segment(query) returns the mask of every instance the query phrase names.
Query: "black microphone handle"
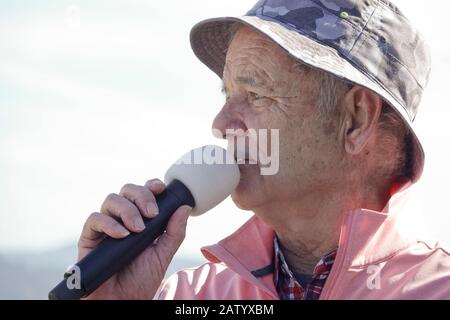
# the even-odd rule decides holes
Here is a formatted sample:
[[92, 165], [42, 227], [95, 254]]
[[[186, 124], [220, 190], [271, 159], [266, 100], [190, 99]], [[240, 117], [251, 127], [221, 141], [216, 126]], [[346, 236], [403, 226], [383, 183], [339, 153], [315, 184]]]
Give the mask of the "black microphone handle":
[[145, 230], [139, 233], [132, 233], [124, 239], [115, 239], [107, 237], [95, 248], [74, 266], [79, 266], [81, 288], [69, 289], [67, 282], [72, 274], [66, 274], [65, 279], [58, 284], [49, 294], [49, 299], [54, 300], [77, 300], [89, 295], [108, 279], [131, 262], [161, 235], [166, 229], [169, 220], [172, 215], [180, 206], [184, 205], [195, 206], [195, 202], [190, 192], [184, 184], [177, 180], [173, 180], [162, 193], [156, 196], [159, 212], [155, 218], [151, 219], [144, 218]]

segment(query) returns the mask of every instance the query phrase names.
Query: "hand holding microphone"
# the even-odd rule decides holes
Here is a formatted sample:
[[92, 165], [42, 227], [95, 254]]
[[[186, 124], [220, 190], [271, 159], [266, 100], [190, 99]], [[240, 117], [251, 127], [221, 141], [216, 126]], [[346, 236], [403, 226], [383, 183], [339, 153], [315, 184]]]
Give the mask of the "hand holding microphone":
[[173, 257], [184, 239], [188, 215], [199, 215], [211, 209], [224, 200], [235, 188], [239, 181], [239, 170], [232, 157], [222, 148], [215, 146], [206, 146], [187, 153], [168, 169], [164, 179], [167, 185], [156, 179], [149, 181], [143, 186], [129, 184], [124, 186], [118, 195], [112, 194], [106, 198], [99, 213], [94, 213], [87, 219], [79, 241], [79, 261], [76, 265], [80, 271], [81, 289], [70, 289], [64, 279], [50, 292], [49, 299], [78, 299], [85, 297], [92, 299], [151, 299], [156, 292]]
[[[138, 257], [122, 270], [114, 275], [87, 297], [90, 299], [151, 299], [152, 292], [156, 291], [173, 256], [183, 241], [186, 229], [187, 221], [190, 211], [190, 206], [182, 206], [175, 211], [168, 224], [166, 232], [158, 240], [158, 245], [149, 245]], [[156, 204], [155, 196], [163, 192], [166, 187], [164, 183], [155, 179], [148, 182], [143, 186], [124, 185], [119, 195], [110, 195], [105, 200], [100, 213], [94, 213], [87, 219], [78, 243], [78, 255], [79, 261], [93, 251], [102, 240], [106, 236], [116, 239], [125, 239], [131, 234], [140, 234], [145, 230], [144, 217], [155, 217], [155, 212], [148, 213], [143, 205], [152, 203]], [[83, 275], [83, 268], [79, 271]]]

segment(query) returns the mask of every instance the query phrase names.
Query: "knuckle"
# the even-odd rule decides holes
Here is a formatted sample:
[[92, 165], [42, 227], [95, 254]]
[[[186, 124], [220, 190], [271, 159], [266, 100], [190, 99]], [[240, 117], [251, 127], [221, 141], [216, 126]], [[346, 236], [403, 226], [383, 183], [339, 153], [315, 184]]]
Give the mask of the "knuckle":
[[121, 194], [123, 194], [125, 198], [129, 200], [130, 202], [140, 206], [146, 204], [150, 199], [150, 201], [154, 199], [153, 193], [148, 189], [143, 186], [133, 185], [129, 184], [128, 187], [124, 187], [124, 188], [121, 192]]
[[114, 193], [110, 193], [106, 198], [104, 202], [105, 203], [106, 203], [116, 200], [119, 196], [118, 194]]
[[86, 227], [91, 225], [95, 223], [98, 219], [99, 213], [97, 212], [93, 212], [95, 213], [91, 213], [85, 222], [84, 226]]
[[131, 189], [132, 189], [136, 186], [134, 184], [129, 183], [125, 184], [122, 188], [121, 187], [120, 194], [124, 194], [125, 193]]
[[115, 193], [110, 193], [105, 199], [101, 207], [101, 213], [104, 213], [109, 210], [107, 209], [113, 207], [113, 203], [117, 203], [118, 199], [122, 197]]

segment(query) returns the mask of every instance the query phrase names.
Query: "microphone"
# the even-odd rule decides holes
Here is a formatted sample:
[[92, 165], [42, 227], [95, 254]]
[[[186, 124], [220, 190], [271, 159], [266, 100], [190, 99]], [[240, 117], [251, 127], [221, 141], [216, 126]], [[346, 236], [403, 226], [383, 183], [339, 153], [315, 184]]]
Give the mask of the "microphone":
[[[141, 252], [155, 241], [166, 229], [169, 220], [173, 213], [182, 205], [188, 205], [192, 207], [191, 216], [198, 216], [213, 208], [229, 196], [239, 183], [240, 175], [239, 169], [232, 156], [224, 149], [218, 146], [209, 145], [192, 150], [183, 156], [168, 169], [164, 178], [167, 188], [160, 194], [155, 196], [159, 211], [158, 215], [154, 218], [150, 219], [143, 217], [146, 228], [141, 233], [132, 233], [124, 239], [114, 239], [108, 236], [95, 248], [81, 260], [72, 267], [74, 274], [67, 272], [64, 279], [48, 294], [49, 300], [77, 300], [89, 295], [112, 276], [134, 260]], [[69, 283], [77, 272], [78, 273], [77, 284]]]

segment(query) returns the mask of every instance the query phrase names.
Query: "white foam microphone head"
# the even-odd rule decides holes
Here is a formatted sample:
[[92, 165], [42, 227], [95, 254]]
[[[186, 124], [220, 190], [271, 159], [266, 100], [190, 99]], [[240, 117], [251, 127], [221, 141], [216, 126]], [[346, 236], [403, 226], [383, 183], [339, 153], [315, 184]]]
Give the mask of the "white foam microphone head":
[[216, 206], [229, 196], [239, 183], [240, 175], [239, 169], [232, 155], [224, 149], [218, 146], [209, 145], [192, 150], [184, 155], [171, 166], [167, 171], [164, 178], [166, 184], [176, 179], [183, 183], [190, 191], [195, 201], [195, 206], [191, 212], [191, 216], [197, 216], [202, 214]]

